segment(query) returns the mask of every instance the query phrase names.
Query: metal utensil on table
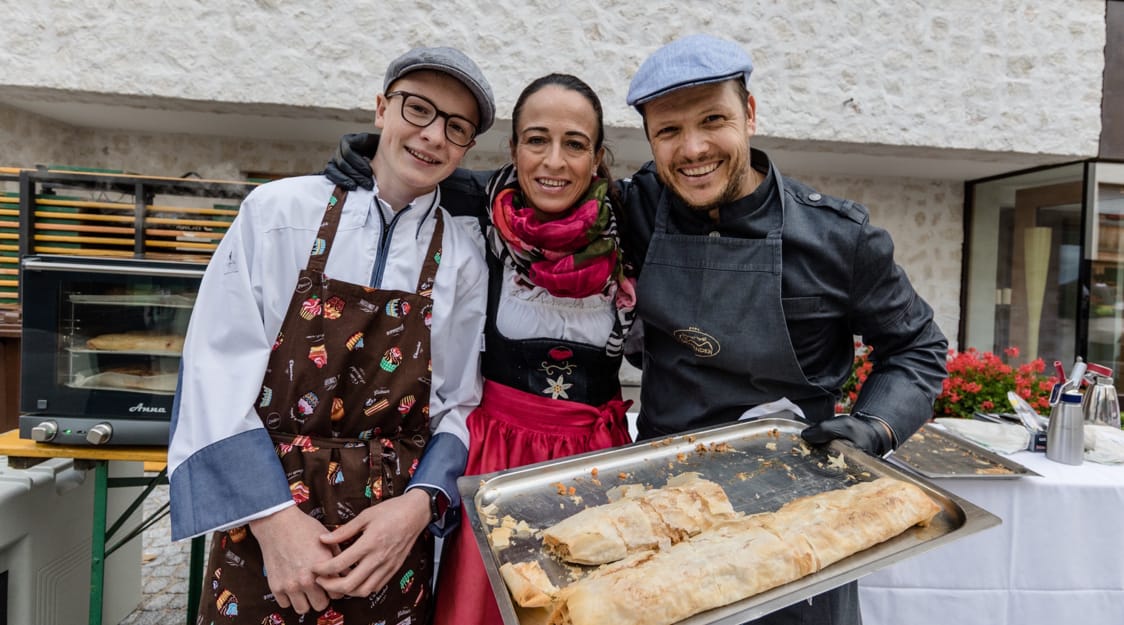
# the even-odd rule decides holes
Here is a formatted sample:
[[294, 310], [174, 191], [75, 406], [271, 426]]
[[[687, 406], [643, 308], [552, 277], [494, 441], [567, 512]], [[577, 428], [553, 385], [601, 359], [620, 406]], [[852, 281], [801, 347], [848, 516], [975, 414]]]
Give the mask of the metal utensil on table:
[[1071, 391], [1080, 392], [1087, 366], [1081, 357], [1077, 355], [1074, 366], [1067, 379], [1064, 370], [1060, 366], [1060, 362], [1055, 361], [1055, 366], [1060, 375], [1060, 380], [1053, 385], [1049, 398], [1049, 403], [1051, 407], [1057, 406], [1065, 392]]
[[1046, 454], [1048, 458], [1057, 462], [1072, 465], [1082, 465], [1084, 458], [1084, 417], [1081, 407], [1081, 395], [1074, 391], [1066, 391], [1052, 411], [1047, 432], [1047, 443]]
[[1000, 415], [995, 413], [986, 413], [977, 411], [973, 415], [974, 419], [991, 423], [999, 424], [1004, 422], [1004, 418]]
[[1037, 413], [1026, 400], [1013, 391], [1008, 391], [1007, 396], [1009, 402], [1025, 428], [1032, 433], [1039, 432], [1045, 430], [1048, 421]]
[[1087, 369], [1087, 364], [1081, 356], [1076, 357], [1074, 365], [1067, 380], [1067, 385], [1073, 390], [1079, 392], [1083, 383], [1085, 374]]
[[1090, 379], [1091, 385], [1084, 395], [1082, 403], [1082, 410], [1085, 423], [1109, 425], [1116, 428], [1120, 428], [1120, 406], [1117, 391], [1112, 381], [1112, 369], [1091, 362], [1087, 368], [1086, 377]]

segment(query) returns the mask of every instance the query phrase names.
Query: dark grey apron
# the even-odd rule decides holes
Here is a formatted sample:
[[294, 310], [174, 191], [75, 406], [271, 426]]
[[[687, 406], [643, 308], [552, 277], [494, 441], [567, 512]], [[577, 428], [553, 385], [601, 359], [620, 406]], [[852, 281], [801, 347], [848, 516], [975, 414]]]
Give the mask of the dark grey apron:
[[[639, 431], [641, 440], [735, 420], [747, 409], [785, 396], [801, 407], [809, 421], [820, 421], [833, 415], [834, 396], [824, 388], [809, 382], [801, 369], [787, 330], [782, 303], [782, 232], [784, 224], [783, 180], [774, 168], [776, 184], [768, 209], [758, 218], [767, 237], [750, 239], [732, 237], [673, 234], [666, 231], [672, 194], [665, 190], [660, 197], [654, 230], [637, 287], [639, 317], [643, 320], [645, 343]], [[817, 596], [811, 604], [804, 601], [759, 619], [754, 624], [785, 625], [793, 624], [844, 625], [861, 623], [856, 583]]]
[[774, 205], [783, 194], [783, 181], [774, 169], [773, 176], [777, 186], [771, 196], [772, 207], [757, 218], [766, 238], [747, 238], [674, 234], [666, 232], [672, 194], [664, 190], [659, 202], [654, 230], [637, 287], [639, 314], [645, 325], [644, 379], [660, 381], [642, 386], [640, 422], [642, 435], [654, 436], [733, 421], [749, 407], [786, 397], [801, 407], [809, 421], [820, 421], [833, 415], [834, 397], [829, 391], [808, 381], [799, 364], [789, 336], [783, 310], [781, 284], [783, 211]]

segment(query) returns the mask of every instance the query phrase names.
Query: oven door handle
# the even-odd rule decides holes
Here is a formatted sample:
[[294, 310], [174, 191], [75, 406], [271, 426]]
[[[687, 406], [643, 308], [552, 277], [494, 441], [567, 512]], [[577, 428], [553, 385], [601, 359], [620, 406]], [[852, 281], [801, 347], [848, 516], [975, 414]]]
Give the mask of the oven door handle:
[[204, 268], [171, 268], [147, 266], [100, 265], [80, 263], [49, 261], [33, 257], [23, 259], [22, 266], [23, 270], [44, 271], [75, 271], [89, 273], [99, 273], [121, 275], [163, 276], [195, 278], [204, 276]]

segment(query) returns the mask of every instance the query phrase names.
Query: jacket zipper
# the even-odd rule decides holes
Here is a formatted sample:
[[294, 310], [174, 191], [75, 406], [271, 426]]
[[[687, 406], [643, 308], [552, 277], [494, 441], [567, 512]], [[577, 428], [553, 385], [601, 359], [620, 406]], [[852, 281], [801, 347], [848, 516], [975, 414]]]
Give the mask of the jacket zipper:
[[413, 204], [408, 205], [396, 213], [388, 225], [380, 202], [376, 196], [373, 200], [376, 204], [377, 211], [382, 225], [377, 253], [376, 263], [372, 274], [370, 284], [372, 288], [381, 288], [381, 282], [383, 278], [387, 262], [388, 252], [394, 229], [400, 216], [412, 208]]

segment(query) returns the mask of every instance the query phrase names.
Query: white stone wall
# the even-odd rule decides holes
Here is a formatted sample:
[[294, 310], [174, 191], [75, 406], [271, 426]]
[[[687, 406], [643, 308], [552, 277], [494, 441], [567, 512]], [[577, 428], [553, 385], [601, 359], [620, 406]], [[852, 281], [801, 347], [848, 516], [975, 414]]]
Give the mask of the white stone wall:
[[149, 134], [74, 127], [8, 107], [0, 106], [0, 166], [28, 168], [38, 166], [71, 166], [117, 170], [133, 174], [177, 177], [193, 171], [205, 179], [242, 180], [246, 172], [272, 172], [280, 174], [299, 174], [320, 171], [336, 146], [335, 141], [323, 143], [288, 143], [188, 134]]
[[1103, 0], [954, 0], [740, 1], [684, 2], [680, 0], [463, 0], [456, 2], [405, 0], [127, 0], [9, 0], [0, 37], [0, 100], [5, 89], [44, 90], [63, 97], [111, 96], [137, 105], [149, 97], [238, 106], [277, 105], [323, 110], [369, 110], [388, 60], [417, 43], [460, 46], [481, 63], [496, 88], [499, 111], [508, 112], [520, 88], [534, 77], [556, 69], [582, 75], [603, 97], [609, 124], [636, 128], [640, 118], [623, 104], [629, 78], [643, 58], [658, 46], [682, 34], [705, 31], [736, 39], [754, 54], [758, 68], [752, 85], [762, 102], [761, 132], [765, 135], [811, 141], [868, 143], [1087, 157], [1097, 153], [1105, 36]]
[[[203, 134], [143, 132], [61, 123], [3, 104], [7, 100], [130, 105], [141, 108], [249, 114], [265, 110], [295, 116], [334, 115], [341, 120], [367, 117], [384, 68], [395, 55], [415, 44], [446, 44], [463, 48], [481, 64], [495, 87], [501, 119], [465, 164], [488, 168], [502, 159], [508, 114], [522, 85], [548, 71], [569, 71], [586, 79], [601, 95], [610, 127], [635, 130], [640, 117], [623, 103], [630, 76], [645, 56], [665, 42], [688, 32], [710, 32], [740, 41], [753, 55], [757, 66], [752, 87], [759, 101], [759, 140], [812, 151], [822, 146], [873, 153], [892, 147], [918, 155], [1050, 155], [1067, 159], [1095, 156], [1099, 137], [1104, 35], [1104, 0], [952, 0], [930, 3], [917, 0], [873, 0], [740, 2], [503, 0], [422, 1], [296, 0], [25, 0], [8, 7], [0, 44], [0, 165], [68, 164], [174, 177], [192, 171], [209, 178], [240, 178], [245, 171], [299, 173], [319, 170], [335, 141], [270, 141]], [[954, 338], [959, 316], [962, 180], [831, 176], [814, 169], [786, 171], [828, 192], [862, 202], [895, 239], [898, 260], [933, 307], [944, 332]], [[626, 150], [632, 160], [618, 163], [615, 173], [626, 176], [638, 163], [636, 150]]]
[[76, 139], [79, 132], [75, 129], [51, 120], [8, 107], [0, 106], [0, 167], [31, 167], [37, 164], [47, 165], [67, 162], [68, 155], [75, 153], [82, 142]]

